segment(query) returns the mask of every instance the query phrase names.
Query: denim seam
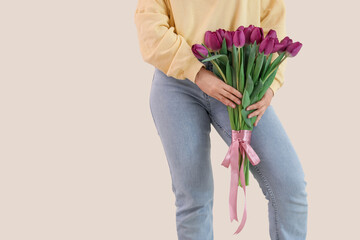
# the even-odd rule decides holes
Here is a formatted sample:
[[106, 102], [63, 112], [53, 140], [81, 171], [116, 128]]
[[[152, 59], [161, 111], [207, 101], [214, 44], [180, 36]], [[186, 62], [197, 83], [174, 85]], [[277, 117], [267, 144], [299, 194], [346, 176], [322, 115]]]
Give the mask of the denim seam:
[[272, 204], [274, 208], [275, 216], [275, 223], [276, 239], [279, 240], [278, 222], [278, 209], [274, 194], [265, 176], [263, 175], [258, 167], [259, 166], [254, 166], [254, 168], [260, 176], [263, 181], [263, 182], [265, 185], [266, 189], [270, 196]]
[[222, 129], [222, 130], [228, 137], [232, 138], [231, 134], [230, 134], [225, 130], [226, 129], [222, 127], [214, 118], [212, 114], [211, 113], [211, 118], [212, 116], [213, 120], [220, 129]]

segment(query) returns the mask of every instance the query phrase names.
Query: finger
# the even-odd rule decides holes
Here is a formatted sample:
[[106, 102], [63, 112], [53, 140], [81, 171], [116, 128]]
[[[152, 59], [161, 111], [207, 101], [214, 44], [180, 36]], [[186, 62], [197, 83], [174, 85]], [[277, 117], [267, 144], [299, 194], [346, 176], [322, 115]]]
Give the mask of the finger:
[[264, 101], [262, 100], [259, 101], [247, 107], [246, 110], [258, 109], [262, 107], [264, 105]]
[[262, 117], [262, 115], [265, 113], [263, 112], [260, 114], [259, 114], [254, 124], [254, 126], [257, 126], [258, 123]]
[[233, 87], [225, 83], [224, 82], [224, 86], [223, 88], [227, 91], [231, 93], [237, 97], [240, 98], [242, 98], [242, 96], [241, 92], [236, 89]]
[[241, 102], [239, 98], [237, 98], [237, 97], [226, 90], [224, 89], [223, 88], [220, 92], [220, 94], [221, 94], [227, 98], [238, 104], [241, 104]]
[[267, 109], [267, 107], [266, 105], [263, 109], [263, 110], [258, 116], [254, 124], [256, 123], [255, 127], [257, 125], [260, 120]]
[[257, 110], [253, 112], [248, 115], [248, 118], [251, 118], [260, 114], [262, 114], [260, 113], [264, 110], [261, 108], [257, 109]]
[[233, 108], [237, 107], [236, 106], [234, 103], [227, 98], [220, 94], [218, 94], [214, 97], [227, 106], [229, 106]]

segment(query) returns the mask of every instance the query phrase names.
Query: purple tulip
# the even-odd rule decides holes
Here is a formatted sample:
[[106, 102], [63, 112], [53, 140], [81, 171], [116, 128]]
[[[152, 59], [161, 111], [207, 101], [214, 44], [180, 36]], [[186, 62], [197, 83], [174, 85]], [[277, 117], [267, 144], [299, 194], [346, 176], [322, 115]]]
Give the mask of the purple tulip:
[[210, 31], [206, 31], [205, 35], [204, 40], [205, 45], [210, 49], [214, 51], [217, 51], [221, 49], [221, 46], [222, 42], [220, 42], [220, 41], [217, 35], [219, 35], [215, 32]]
[[215, 31], [215, 32], [219, 42], [220, 42], [220, 46], [222, 46], [223, 40], [225, 38], [225, 34], [226, 30], [221, 28], [220, 28]]
[[233, 36], [235, 32], [233, 31], [226, 31], [224, 36], [226, 40], [227, 49], [232, 49], [233, 41]]
[[238, 31], [244, 31], [245, 27], [243, 26], [239, 26], [237, 30]]
[[274, 48], [278, 43], [279, 45], [279, 40], [278, 40], [276, 31], [272, 29], [266, 34], [266, 36], [262, 41], [260, 44], [259, 48], [259, 52], [264, 52], [265, 55], [269, 55], [269, 54], [274, 52]]
[[288, 36], [286, 37], [282, 40], [281, 41], [280, 43], [276, 43], [273, 50], [274, 54], [276, 52], [284, 52], [289, 45], [292, 44], [293, 41]]
[[275, 44], [279, 44], [279, 41], [277, 37], [273, 39], [275, 40], [274, 47], [275, 45]]
[[259, 49], [260, 54], [262, 52], [266, 55], [270, 55], [268, 54], [272, 53], [274, 46], [275, 42], [275, 38], [270, 37], [266, 37], [260, 44]]
[[203, 45], [199, 44], [196, 44], [192, 45], [192, 51], [195, 56], [199, 59], [201, 60], [207, 57], [209, 53], [208, 52], [208, 51]]
[[233, 42], [236, 47], [243, 47], [245, 44], [245, 35], [243, 30], [236, 30], [233, 37]]
[[222, 41], [225, 36], [225, 34], [226, 30], [224, 29], [218, 28], [220, 29], [216, 30], [216, 33], [220, 41], [222, 42]]
[[277, 34], [275, 30], [271, 29], [267, 34], [266, 37], [277, 38]]
[[263, 29], [260, 27], [255, 27], [252, 31], [250, 37], [250, 41], [252, 44], [256, 41], [257, 45], [258, 43], [259, 45], [264, 38]]
[[250, 24], [247, 28], [251, 30], [252, 31], [255, 27], [255, 26], [251, 24], [251, 26]]
[[[246, 44], [250, 44], [251, 43], [250, 38], [252, 30], [256, 27], [253, 25], [249, 25], [248, 27], [244, 28], [244, 31], [243, 29], [245, 36], [245, 42]], [[241, 28], [240, 26], [238, 29]]]
[[296, 43], [291, 43], [286, 49], [287, 55], [290, 57], [295, 57], [298, 53], [300, 50], [302, 46], [302, 43], [298, 42], [294, 42]]

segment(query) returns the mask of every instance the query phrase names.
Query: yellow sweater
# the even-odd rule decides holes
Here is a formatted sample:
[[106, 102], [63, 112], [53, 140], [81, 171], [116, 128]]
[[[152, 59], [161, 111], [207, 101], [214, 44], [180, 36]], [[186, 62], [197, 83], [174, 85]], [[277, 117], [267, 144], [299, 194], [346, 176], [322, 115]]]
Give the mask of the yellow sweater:
[[[186, 78], [195, 83], [195, 78], [197, 74], [204, 65], [192, 53], [191, 46], [196, 43], [200, 44], [204, 42], [204, 35], [207, 30], [214, 31], [220, 28], [231, 31], [235, 31], [238, 27], [242, 25], [246, 27], [251, 24], [262, 27], [264, 31], [265, 36], [270, 29], [276, 30], [279, 40], [283, 39], [286, 35], [285, 28], [285, 7], [284, 0], [138, 0], [137, 7], [135, 12], [134, 19], [137, 30], [139, 44], [141, 53], [144, 61], [154, 66], [163, 72], [168, 76], [183, 80]], [[284, 84], [284, 70], [287, 59], [280, 66], [275, 78], [270, 88], [275, 92]], [[279, 55], [275, 53], [273, 56], [273, 60]]]

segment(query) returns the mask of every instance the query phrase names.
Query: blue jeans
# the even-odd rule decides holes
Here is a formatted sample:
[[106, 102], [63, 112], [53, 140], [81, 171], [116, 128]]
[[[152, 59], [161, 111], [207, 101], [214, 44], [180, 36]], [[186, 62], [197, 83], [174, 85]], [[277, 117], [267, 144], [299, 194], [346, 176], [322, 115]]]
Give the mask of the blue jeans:
[[[177, 236], [179, 240], [213, 240], [213, 207], [214, 187], [210, 151], [210, 135], [211, 123], [229, 147], [231, 143], [231, 128], [226, 105], [205, 93], [195, 84], [188, 79], [184, 80], [169, 77], [155, 67], [150, 94], [150, 107], [155, 126], [160, 137], [165, 153], [170, 171], [172, 182], [172, 190], [175, 195]], [[272, 105], [270, 105], [252, 132], [251, 145], [261, 160], [257, 166], [250, 165], [250, 171], [258, 182], [268, 202], [269, 232], [272, 240], [306, 240], [307, 226], [307, 215], [308, 207], [305, 177], [301, 163]], [[210, 63], [206, 63], [207, 68], [211, 69]]]

